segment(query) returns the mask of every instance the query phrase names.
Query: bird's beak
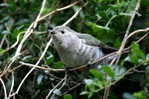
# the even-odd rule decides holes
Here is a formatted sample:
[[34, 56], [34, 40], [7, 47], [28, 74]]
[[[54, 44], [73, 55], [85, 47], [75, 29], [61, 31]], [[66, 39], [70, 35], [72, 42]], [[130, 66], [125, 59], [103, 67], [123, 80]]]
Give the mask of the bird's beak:
[[53, 35], [54, 33], [55, 35], [55, 31], [51, 30], [48, 30], [49, 33]]

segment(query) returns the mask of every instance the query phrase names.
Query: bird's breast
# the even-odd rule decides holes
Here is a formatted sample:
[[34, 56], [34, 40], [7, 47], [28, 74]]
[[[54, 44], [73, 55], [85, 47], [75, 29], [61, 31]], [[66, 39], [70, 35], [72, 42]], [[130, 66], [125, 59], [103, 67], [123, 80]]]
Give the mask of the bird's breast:
[[79, 66], [87, 64], [92, 61], [98, 58], [103, 56], [103, 53], [102, 52], [98, 47], [86, 45], [87, 44], [80, 44], [79, 46], [71, 47], [73, 49], [65, 49], [61, 50], [62, 52], [59, 51], [59, 54], [62, 61], [68, 66], [73, 66], [71, 67], [78, 66]]

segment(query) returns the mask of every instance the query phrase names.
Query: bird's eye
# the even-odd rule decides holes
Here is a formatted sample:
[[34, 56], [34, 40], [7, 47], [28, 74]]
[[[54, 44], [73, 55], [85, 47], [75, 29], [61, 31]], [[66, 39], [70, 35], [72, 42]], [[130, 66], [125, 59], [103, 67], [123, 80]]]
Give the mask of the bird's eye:
[[54, 30], [53, 32], [52, 30], [51, 34], [55, 34]]
[[62, 29], [61, 32], [63, 35], [65, 33]]

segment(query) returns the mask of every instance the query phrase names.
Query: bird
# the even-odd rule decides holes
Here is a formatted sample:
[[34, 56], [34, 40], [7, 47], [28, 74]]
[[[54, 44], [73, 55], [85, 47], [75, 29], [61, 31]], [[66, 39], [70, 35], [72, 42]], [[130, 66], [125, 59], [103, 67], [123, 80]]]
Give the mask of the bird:
[[[108, 46], [96, 38], [89, 34], [76, 32], [76, 31], [72, 29], [67, 26], [56, 26], [50, 31], [52, 39], [52, 44], [55, 46], [53, 46], [56, 50], [57, 51], [60, 58], [63, 63], [68, 67], [76, 67], [88, 64], [90, 64], [97, 59], [98, 59], [104, 56], [105, 54], [103, 50], [103, 48], [115, 50], [114, 48]], [[106, 59], [99, 63], [101, 64], [105, 64], [111, 59], [109, 58]]]

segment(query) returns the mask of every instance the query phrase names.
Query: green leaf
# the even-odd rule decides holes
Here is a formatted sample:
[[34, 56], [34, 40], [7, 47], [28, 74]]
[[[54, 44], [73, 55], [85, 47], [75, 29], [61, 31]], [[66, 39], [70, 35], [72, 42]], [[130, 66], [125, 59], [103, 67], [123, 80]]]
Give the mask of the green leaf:
[[70, 94], [65, 94], [63, 98], [66, 99], [72, 99], [72, 95]]
[[2, 54], [6, 52], [7, 51], [1, 48], [0, 49], [0, 54]]
[[44, 8], [42, 14], [46, 14], [52, 10], [51, 8]]
[[102, 73], [95, 69], [91, 69], [90, 72], [93, 76], [100, 80], [101, 80], [105, 79], [103, 78], [103, 74]]
[[116, 35], [115, 37], [115, 32], [109, 28], [107, 27], [101, 26], [91, 22], [87, 22], [86, 25], [90, 27], [88, 28], [91, 28], [92, 32], [91, 31], [92, 35], [94, 35], [99, 39], [106, 43], [113, 43], [113, 42], [116, 38], [115, 39]]
[[61, 61], [59, 61], [53, 65], [55, 69], [56, 68], [64, 68], [64, 63]]
[[47, 59], [46, 64], [52, 64], [50, 63], [54, 62], [54, 56], [52, 55], [48, 56]]
[[131, 54], [129, 56], [131, 62], [135, 64], [139, 63], [140, 61], [141, 63], [144, 58], [145, 60], [145, 56], [143, 52], [144, 51], [141, 51], [138, 44], [134, 42], [131, 44]]
[[144, 91], [138, 91], [140, 92], [136, 92], [132, 95], [136, 98], [134, 99], [147, 99], [147, 96], [146, 96]]
[[[14, 29], [11, 34], [12, 39], [15, 40], [16, 40], [17, 36], [21, 33], [22, 34], [22, 32], [25, 32], [17, 29]], [[24, 35], [21, 35], [19, 39], [21, 40], [23, 36]]]
[[104, 71], [105, 72], [111, 77], [114, 78], [115, 76], [115, 74], [109, 66], [103, 66], [102, 68]]
[[109, 31], [110, 29], [110, 28], [102, 26], [96, 24], [91, 22], [90, 22], [85, 23], [89, 26], [91, 26], [91, 28], [92, 28], [94, 32], [98, 32], [99, 30], [102, 31]]
[[117, 37], [114, 42], [114, 47], [119, 48], [121, 44], [121, 39], [118, 37]]

